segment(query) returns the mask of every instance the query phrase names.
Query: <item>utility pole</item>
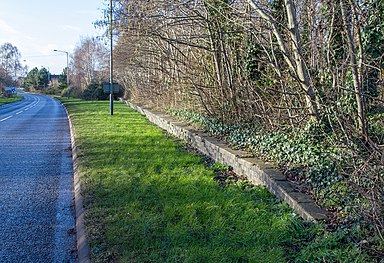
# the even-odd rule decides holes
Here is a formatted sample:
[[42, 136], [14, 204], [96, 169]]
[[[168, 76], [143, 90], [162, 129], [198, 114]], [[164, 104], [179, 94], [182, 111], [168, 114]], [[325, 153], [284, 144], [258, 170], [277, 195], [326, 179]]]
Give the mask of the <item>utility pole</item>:
[[66, 69], [66, 80], [68, 88], [69, 86], [69, 52], [55, 49], [55, 50], [52, 51], [64, 53], [66, 54], [66, 62], [67, 66]]
[[110, 114], [112, 117], [113, 113], [113, 28], [112, 24], [113, 22], [112, 18], [113, 12], [113, 0], [110, 0]]

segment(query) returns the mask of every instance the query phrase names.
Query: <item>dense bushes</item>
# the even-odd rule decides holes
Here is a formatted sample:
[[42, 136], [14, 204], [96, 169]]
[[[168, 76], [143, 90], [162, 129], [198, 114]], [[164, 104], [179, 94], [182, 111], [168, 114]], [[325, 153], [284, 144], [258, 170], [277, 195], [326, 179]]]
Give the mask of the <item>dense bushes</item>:
[[108, 99], [109, 94], [104, 93], [102, 84], [90, 84], [83, 90], [80, 96], [80, 98], [84, 99], [85, 100], [104, 100]]
[[[101, 83], [93, 83], [89, 85], [83, 90], [80, 90], [71, 86], [71, 87], [64, 88], [60, 94], [64, 97], [73, 97], [80, 98], [84, 100], [105, 100], [109, 99], [109, 94], [104, 92], [103, 85], [105, 84]], [[122, 90], [118, 90], [120, 91], [114, 95], [114, 99], [118, 99], [117, 98], [122, 96], [123, 94]]]

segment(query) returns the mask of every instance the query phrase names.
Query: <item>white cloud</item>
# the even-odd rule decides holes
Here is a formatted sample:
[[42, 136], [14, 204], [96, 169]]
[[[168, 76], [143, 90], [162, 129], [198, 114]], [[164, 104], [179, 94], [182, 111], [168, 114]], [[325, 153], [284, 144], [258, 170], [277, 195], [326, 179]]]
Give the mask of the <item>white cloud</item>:
[[76, 10], [75, 14], [76, 12], [76, 14], [85, 15], [91, 15], [100, 14], [94, 10]]
[[0, 20], [0, 30], [1, 34], [6, 34], [17, 35], [21, 35], [21, 32], [18, 31], [12, 27], [8, 24], [7, 23], [7, 22], [1, 19]]
[[75, 31], [80, 32], [83, 30], [79, 27], [70, 25], [59, 25], [61, 26], [57, 26], [61, 29], [67, 31]]
[[0, 19], [0, 44], [8, 42], [17, 47], [23, 46], [26, 43], [30, 43], [34, 41], [34, 38], [25, 34], [24, 34], [8, 24], [5, 20]]

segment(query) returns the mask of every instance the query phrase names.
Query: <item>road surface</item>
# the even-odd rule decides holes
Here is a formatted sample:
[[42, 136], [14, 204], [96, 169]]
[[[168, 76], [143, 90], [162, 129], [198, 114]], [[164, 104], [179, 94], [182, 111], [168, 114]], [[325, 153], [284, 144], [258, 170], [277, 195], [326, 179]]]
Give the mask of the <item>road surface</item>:
[[42, 95], [22, 94], [26, 99], [15, 103], [0, 106], [0, 262], [76, 262], [76, 256], [75, 225], [73, 203], [73, 179], [69, 127], [65, 111], [58, 101]]

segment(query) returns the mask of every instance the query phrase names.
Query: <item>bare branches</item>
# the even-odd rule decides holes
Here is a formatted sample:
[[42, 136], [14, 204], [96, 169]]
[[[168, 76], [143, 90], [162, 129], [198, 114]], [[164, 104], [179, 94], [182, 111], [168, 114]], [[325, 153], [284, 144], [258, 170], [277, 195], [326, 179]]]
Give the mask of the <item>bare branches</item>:
[[[119, 75], [128, 74], [135, 85], [130, 85], [130, 89], [137, 89], [131, 94], [146, 94], [151, 101], [158, 100], [156, 104], [166, 107], [168, 102], [192, 105], [200, 104], [208, 112], [225, 112], [229, 119], [239, 119], [269, 114], [275, 125], [285, 125], [297, 119], [297, 124], [314, 116], [319, 120], [326, 112], [326, 108], [336, 108], [341, 111], [348, 107], [348, 113], [351, 119], [364, 120], [364, 104], [369, 95], [363, 94], [367, 70], [380, 71], [378, 64], [367, 61], [364, 56], [363, 35], [359, 34], [358, 26], [362, 23], [363, 15], [358, 3], [350, 0], [333, 2], [325, 1], [295, 1], [291, 0], [277, 1], [251, 0], [245, 1], [184, 1], [180, 0], [170, 1], [159, 0], [148, 2], [139, 0], [129, 1], [120, 0], [115, 11], [115, 20], [120, 26], [120, 35], [115, 52], [119, 53], [118, 63]], [[341, 107], [343, 100], [351, 95], [355, 96], [355, 104]], [[343, 15], [341, 4], [347, 5], [350, 14]], [[192, 103], [186, 101], [190, 94], [196, 94], [191, 97]], [[358, 76], [354, 83], [348, 76]], [[380, 98], [372, 97], [371, 101], [379, 102]], [[354, 32], [354, 35], [347, 36], [346, 32]], [[343, 25], [351, 26], [347, 31]], [[354, 45], [351, 50], [349, 43]], [[140, 81], [146, 86], [140, 85]]]

